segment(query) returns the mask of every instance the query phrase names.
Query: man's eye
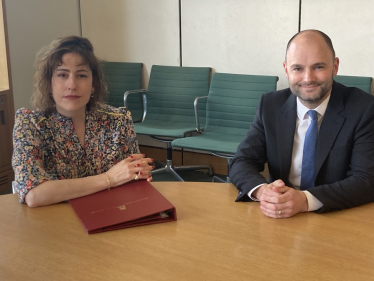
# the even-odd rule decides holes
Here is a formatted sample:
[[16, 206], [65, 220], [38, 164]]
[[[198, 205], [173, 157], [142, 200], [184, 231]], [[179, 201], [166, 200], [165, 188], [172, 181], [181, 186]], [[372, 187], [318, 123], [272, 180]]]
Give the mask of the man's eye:
[[292, 70], [296, 71], [300, 71], [302, 69], [298, 68], [295, 68]]

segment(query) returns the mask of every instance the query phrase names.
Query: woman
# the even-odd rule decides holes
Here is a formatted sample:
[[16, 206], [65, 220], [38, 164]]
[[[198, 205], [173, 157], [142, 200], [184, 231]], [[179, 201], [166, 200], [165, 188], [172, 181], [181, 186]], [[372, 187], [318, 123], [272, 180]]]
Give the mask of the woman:
[[107, 91], [99, 61], [94, 55], [92, 45], [87, 39], [75, 36], [55, 40], [38, 54], [36, 61], [36, 73], [34, 77], [34, 90], [31, 101], [37, 110], [33, 111], [23, 108], [17, 111], [13, 135], [14, 149], [12, 163], [15, 174], [15, 187], [21, 201], [32, 207], [47, 205], [91, 194], [105, 189], [109, 189], [133, 180], [143, 179], [152, 180], [151, 173], [153, 167], [148, 165], [154, 161], [140, 153], [130, 112], [124, 108], [115, 108], [102, 103]]

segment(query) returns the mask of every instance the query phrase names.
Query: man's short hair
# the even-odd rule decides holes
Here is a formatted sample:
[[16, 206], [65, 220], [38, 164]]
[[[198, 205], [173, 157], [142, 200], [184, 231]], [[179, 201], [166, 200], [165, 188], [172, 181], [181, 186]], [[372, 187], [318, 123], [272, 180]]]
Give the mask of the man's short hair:
[[304, 30], [297, 33], [290, 39], [287, 45], [286, 51], [286, 55], [285, 59], [287, 62], [287, 53], [290, 46], [294, 39], [300, 34], [307, 32], [314, 32], [320, 34], [324, 40], [331, 51], [333, 56], [333, 60], [335, 57], [335, 51], [331, 40], [330, 37], [323, 32], [322, 31], [310, 29], [311, 30]]

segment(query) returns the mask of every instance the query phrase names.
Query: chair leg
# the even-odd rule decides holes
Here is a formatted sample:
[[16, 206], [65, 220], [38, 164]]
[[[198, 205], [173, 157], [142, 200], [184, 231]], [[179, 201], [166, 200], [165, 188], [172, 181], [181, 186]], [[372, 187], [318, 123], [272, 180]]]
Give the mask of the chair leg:
[[167, 145], [167, 156], [166, 165], [163, 167], [152, 171], [151, 174], [154, 175], [166, 172], [171, 174], [179, 181], [184, 181], [177, 173], [174, 168], [172, 161], [172, 151], [171, 142], [165, 141]]
[[189, 171], [197, 170], [206, 169], [209, 171], [209, 175], [212, 176], [213, 176], [213, 173], [211, 167], [207, 165], [186, 165], [182, 166], [174, 166], [175, 171], [176, 170]]
[[159, 168], [155, 170], [152, 171], [151, 174], [154, 175], [166, 172], [170, 173], [179, 181], [185, 182], [184, 181], [179, 175], [178, 175], [173, 166], [172, 161], [173, 160], [167, 160], [165, 167]]
[[226, 176], [226, 180], [222, 179], [219, 177], [215, 175], [214, 174], [212, 181], [213, 182], [218, 181], [216, 182], [227, 183], [231, 183], [231, 182], [228, 176]]
[[185, 181], [178, 175], [177, 171], [179, 170], [182, 171], [207, 169], [208, 170], [210, 175], [213, 176], [213, 173], [211, 167], [207, 165], [199, 165], [193, 166], [195, 165], [178, 166], [174, 166], [172, 162], [172, 150], [171, 141], [164, 141], [167, 145], [167, 157], [166, 164], [164, 167], [156, 169], [151, 172], [152, 175], [154, 175], [167, 172], [167, 173], [171, 173], [178, 181]]
[[[214, 175], [212, 181], [213, 182], [217, 181], [223, 183], [231, 183], [230, 179], [228, 175], [229, 175], [229, 164], [231, 163], [232, 159], [232, 157], [225, 157], [227, 160], [227, 172], [226, 181], [217, 176]], [[221, 155], [214, 154], [213, 152], [213, 155], [219, 156]]]
[[179, 181], [184, 182], [183, 178], [178, 175], [178, 174], [173, 167], [170, 167], [170, 171], [174, 176], [174, 177], [178, 179]]
[[[154, 166], [162, 167], [165, 166], [165, 163], [157, 160], [154, 160], [153, 164], [154, 162]], [[156, 168], [159, 169], [161, 168]]]

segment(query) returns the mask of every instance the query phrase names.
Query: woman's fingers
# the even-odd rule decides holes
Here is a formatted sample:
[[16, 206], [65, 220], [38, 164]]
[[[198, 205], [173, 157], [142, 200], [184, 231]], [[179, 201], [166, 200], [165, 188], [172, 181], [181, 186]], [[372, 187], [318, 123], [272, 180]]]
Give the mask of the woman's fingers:
[[155, 167], [151, 165], [148, 165], [154, 161], [152, 158], [145, 158], [145, 154], [133, 154], [128, 157], [112, 167], [108, 172], [116, 183], [116, 186], [134, 180], [145, 179], [152, 182], [151, 170]]
[[132, 162], [142, 159], [144, 159], [145, 155], [143, 154], [133, 154], [131, 155], [122, 161], [130, 162]]

